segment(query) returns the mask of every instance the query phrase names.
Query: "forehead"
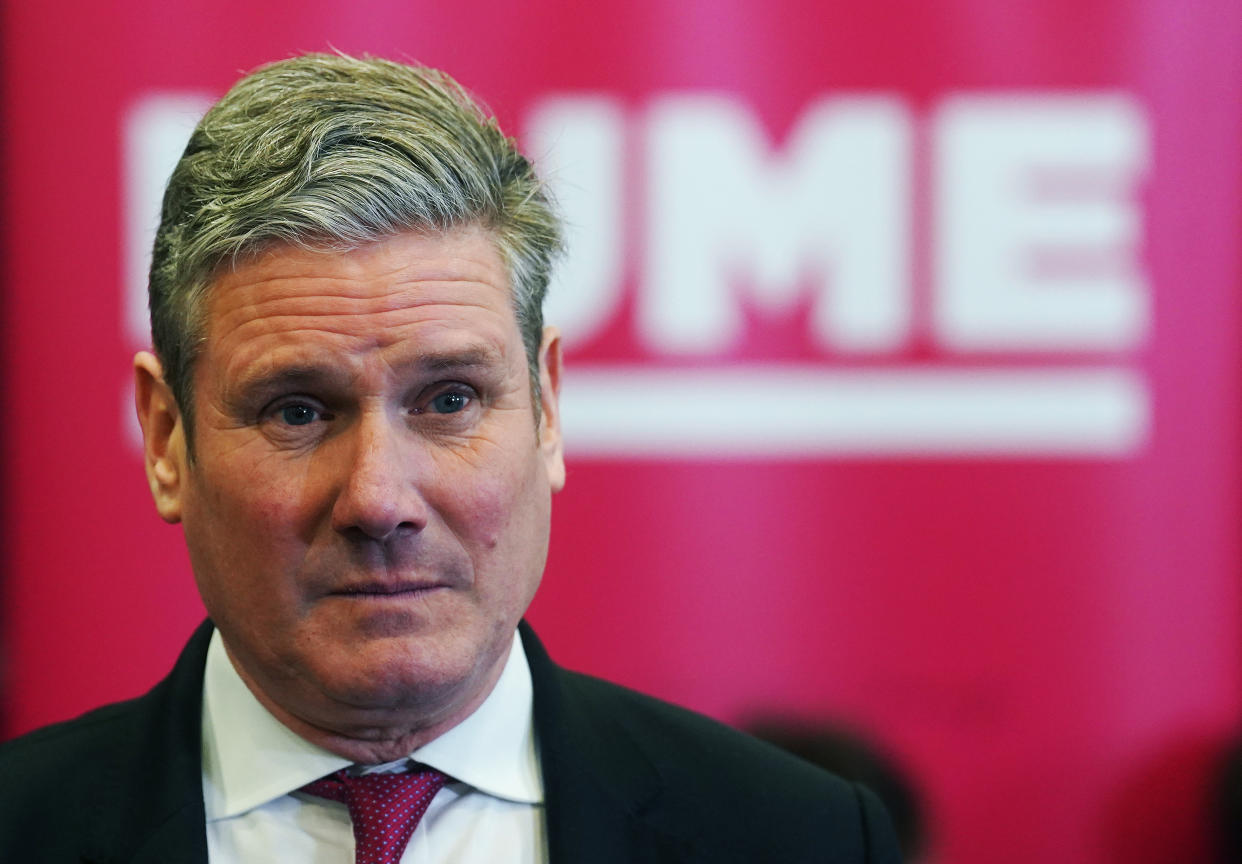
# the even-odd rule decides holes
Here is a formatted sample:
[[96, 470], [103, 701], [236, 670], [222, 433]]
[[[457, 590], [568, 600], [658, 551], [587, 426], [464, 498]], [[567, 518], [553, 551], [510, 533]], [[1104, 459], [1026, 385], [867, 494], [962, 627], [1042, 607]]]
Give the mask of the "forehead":
[[505, 265], [490, 234], [481, 228], [469, 227], [443, 233], [406, 232], [346, 251], [318, 251], [279, 245], [221, 275], [210, 289], [205, 308], [206, 351], [218, 363], [229, 365], [254, 353], [298, 348], [386, 349], [439, 339], [458, 331], [468, 330], [493, 343], [506, 344], [518, 335]]

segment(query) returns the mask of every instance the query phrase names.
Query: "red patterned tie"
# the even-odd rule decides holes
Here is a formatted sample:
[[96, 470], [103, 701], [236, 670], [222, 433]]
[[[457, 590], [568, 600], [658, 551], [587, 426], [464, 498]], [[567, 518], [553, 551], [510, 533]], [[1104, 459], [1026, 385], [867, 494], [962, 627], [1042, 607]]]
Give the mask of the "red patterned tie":
[[406, 845], [433, 798], [449, 778], [434, 769], [419, 766], [408, 773], [375, 773], [351, 776], [346, 768], [301, 787], [304, 792], [346, 804], [352, 821], [356, 847], [355, 864], [398, 864]]

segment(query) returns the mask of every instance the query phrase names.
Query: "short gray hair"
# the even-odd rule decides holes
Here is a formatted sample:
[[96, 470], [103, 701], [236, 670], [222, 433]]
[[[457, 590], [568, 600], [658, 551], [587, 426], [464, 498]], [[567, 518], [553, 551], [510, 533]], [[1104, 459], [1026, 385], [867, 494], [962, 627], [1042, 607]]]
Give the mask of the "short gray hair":
[[484, 109], [444, 72], [375, 58], [310, 53], [264, 66], [243, 78], [201, 119], [168, 183], [153, 252], [149, 290], [153, 345], [186, 423], [187, 443], [192, 446], [194, 364], [205, 338], [205, 297], [221, 270], [276, 244], [318, 249], [348, 249], [409, 230], [438, 231], [478, 224], [489, 231], [507, 267], [516, 317], [528, 357], [536, 412], [539, 404], [538, 353], [542, 337], [542, 309], [553, 262], [561, 248], [562, 227], [547, 192], [528, 161]]

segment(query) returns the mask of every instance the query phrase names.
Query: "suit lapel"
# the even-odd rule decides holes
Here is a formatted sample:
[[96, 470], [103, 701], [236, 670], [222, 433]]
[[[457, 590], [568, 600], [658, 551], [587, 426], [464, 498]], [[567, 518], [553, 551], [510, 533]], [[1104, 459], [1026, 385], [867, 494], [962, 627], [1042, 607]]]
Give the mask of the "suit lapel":
[[663, 806], [664, 782], [639, 743], [610, 713], [608, 705], [599, 701], [581, 679], [555, 666], [531, 629], [523, 621], [520, 630], [532, 676], [535, 722], [544, 786], [550, 864], [572, 864], [588, 860], [595, 864], [625, 864], [632, 861], [657, 862], [689, 861], [693, 838], [683, 837], [677, 824], [668, 824]]

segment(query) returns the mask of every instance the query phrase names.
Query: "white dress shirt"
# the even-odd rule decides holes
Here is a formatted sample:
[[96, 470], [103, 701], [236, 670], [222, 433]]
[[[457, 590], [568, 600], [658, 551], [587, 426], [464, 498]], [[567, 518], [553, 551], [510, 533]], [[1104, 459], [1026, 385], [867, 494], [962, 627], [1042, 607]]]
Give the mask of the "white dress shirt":
[[[343, 804], [294, 791], [311, 781], [349, 765], [349, 761], [302, 739], [273, 717], [250, 692], [228, 659], [218, 631], [212, 635], [205, 668], [202, 729], [203, 785], [209, 862], [213, 864], [249, 863], [350, 864], [354, 859], [354, 841], [348, 812]], [[401, 864], [494, 864], [498, 862], [547, 862], [542, 788], [534, 735], [530, 673], [520, 639], [515, 636], [506, 665], [493, 691], [472, 715], [410, 756], [449, 775], [451, 781], [437, 793], [406, 847]]]

